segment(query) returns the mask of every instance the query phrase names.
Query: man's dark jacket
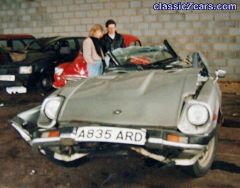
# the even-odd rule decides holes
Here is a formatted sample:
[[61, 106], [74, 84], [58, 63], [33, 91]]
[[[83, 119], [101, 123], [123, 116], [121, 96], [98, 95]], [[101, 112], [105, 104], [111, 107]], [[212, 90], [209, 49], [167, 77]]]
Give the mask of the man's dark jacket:
[[108, 34], [104, 34], [104, 35], [101, 40], [102, 44], [102, 48], [105, 55], [106, 53], [106, 52], [111, 50], [111, 51], [118, 48], [122, 48], [125, 47], [124, 42], [124, 40], [122, 36], [116, 32], [115, 37], [113, 40]]

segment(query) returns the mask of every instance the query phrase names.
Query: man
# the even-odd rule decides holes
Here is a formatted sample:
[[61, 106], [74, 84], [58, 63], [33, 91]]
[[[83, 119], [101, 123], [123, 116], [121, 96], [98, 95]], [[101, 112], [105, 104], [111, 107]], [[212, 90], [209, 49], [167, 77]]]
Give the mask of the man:
[[124, 41], [123, 37], [119, 34], [117, 33], [116, 28], [116, 22], [114, 20], [110, 19], [105, 23], [106, 29], [107, 27], [107, 32], [102, 38], [102, 45], [104, 54], [106, 54], [106, 52], [111, 50], [111, 51], [118, 48], [122, 48], [125, 47], [124, 42]]

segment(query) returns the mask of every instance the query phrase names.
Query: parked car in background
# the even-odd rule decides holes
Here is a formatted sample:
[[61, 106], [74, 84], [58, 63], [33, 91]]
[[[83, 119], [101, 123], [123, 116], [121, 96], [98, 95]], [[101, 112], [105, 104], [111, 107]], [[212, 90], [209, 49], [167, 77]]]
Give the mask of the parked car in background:
[[35, 40], [35, 37], [33, 35], [27, 34], [0, 34], [0, 47], [3, 47], [11, 49], [13, 51], [20, 51], [22, 50], [33, 41]]
[[207, 62], [201, 53], [194, 53], [191, 59], [180, 59], [169, 44], [164, 42], [169, 45], [154, 46], [135, 46], [115, 50], [110, 54], [117, 64], [121, 65], [121, 69], [116, 69], [102, 76], [89, 79], [82, 79], [68, 83], [65, 87], [57, 90], [45, 99], [42, 105], [19, 114], [11, 121], [12, 126], [17, 130], [24, 140], [34, 147], [39, 149], [41, 153], [56, 161], [62, 161], [67, 164], [83, 157], [95, 155], [111, 155], [124, 154], [128, 151], [134, 151], [142, 155], [156, 160], [168, 165], [179, 165], [187, 172], [196, 177], [204, 176], [211, 167], [216, 153], [218, 128], [221, 123], [222, 116], [221, 109], [221, 93], [217, 81], [219, 77], [224, 77], [225, 72], [221, 70], [211, 73]]
[[0, 48], [0, 87], [1, 89], [5, 89], [10, 93], [25, 93], [27, 88], [23, 86], [24, 80], [28, 80], [29, 77], [32, 73], [32, 66], [27, 63], [23, 61], [26, 57], [26, 53], [17, 53], [13, 52], [8, 49], [1, 47]]
[[[81, 48], [76, 58], [71, 62], [67, 62], [63, 64], [61, 64], [55, 68], [54, 79], [53, 87], [55, 88], [59, 88], [64, 86], [67, 82], [67, 80], [70, 80], [78, 78], [87, 78], [88, 76], [87, 65], [83, 57], [82, 50]], [[124, 43], [126, 47], [131, 46], [141, 46], [141, 42], [139, 38], [136, 36], [128, 34], [122, 34], [122, 35], [124, 39]]]
[[74, 60], [78, 53], [81, 47], [84, 37], [49, 37], [47, 38], [41, 38], [34, 41], [29, 45], [26, 49], [27, 56], [26, 61], [33, 66], [33, 73], [30, 77], [28, 81], [27, 85], [32, 86], [36, 86], [36, 84], [40, 85], [44, 90], [48, 90], [52, 88], [52, 84], [54, 75], [54, 67], [62, 63]]
[[136, 36], [135, 35], [127, 34], [123, 33], [125, 34], [121, 34], [123, 37], [125, 46], [127, 47], [130, 46], [142, 46], [140, 39]]
[[[66, 61], [71, 61], [75, 58], [78, 53], [81, 44], [84, 37], [50, 37], [44, 38], [37, 39], [31, 42], [23, 51], [15, 52], [2, 48], [2, 55], [5, 58], [1, 60], [0, 75], [13, 75], [18, 82], [25, 86], [29, 88], [40, 87], [44, 90], [48, 90], [52, 88], [52, 84], [54, 73], [54, 68], [61, 63], [63, 63]], [[18, 67], [22, 67], [23, 64], [26, 70], [21, 69]]]

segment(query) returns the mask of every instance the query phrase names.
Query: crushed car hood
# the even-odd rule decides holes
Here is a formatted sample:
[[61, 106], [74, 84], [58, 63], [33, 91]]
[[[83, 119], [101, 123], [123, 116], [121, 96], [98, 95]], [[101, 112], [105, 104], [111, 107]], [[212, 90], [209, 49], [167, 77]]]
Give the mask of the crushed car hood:
[[176, 128], [178, 119], [183, 103], [184, 97], [195, 93], [197, 78], [199, 70], [190, 68], [192, 69], [179, 69], [176, 71], [167, 72], [162, 70], [137, 72], [121, 74], [111, 74], [78, 82], [68, 86], [61, 91], [60, 95], [65, 96], [65, 101], [60, 111], [58, 118], [59, 124], [66, 122], [94, 122], [119, 125], [146, 126]]

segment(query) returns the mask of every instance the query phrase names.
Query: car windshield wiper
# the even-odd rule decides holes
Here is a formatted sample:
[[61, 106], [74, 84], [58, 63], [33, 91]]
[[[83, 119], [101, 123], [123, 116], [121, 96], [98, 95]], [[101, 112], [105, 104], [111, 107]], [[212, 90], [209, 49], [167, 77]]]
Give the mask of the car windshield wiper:
[[173, 57], [163, 60], [157, 61], [153, 63], [145, 65], [141, 65], [145, 68], [164, 68], [173, 62], [178, 60], [180, 58], [178, 57]]

